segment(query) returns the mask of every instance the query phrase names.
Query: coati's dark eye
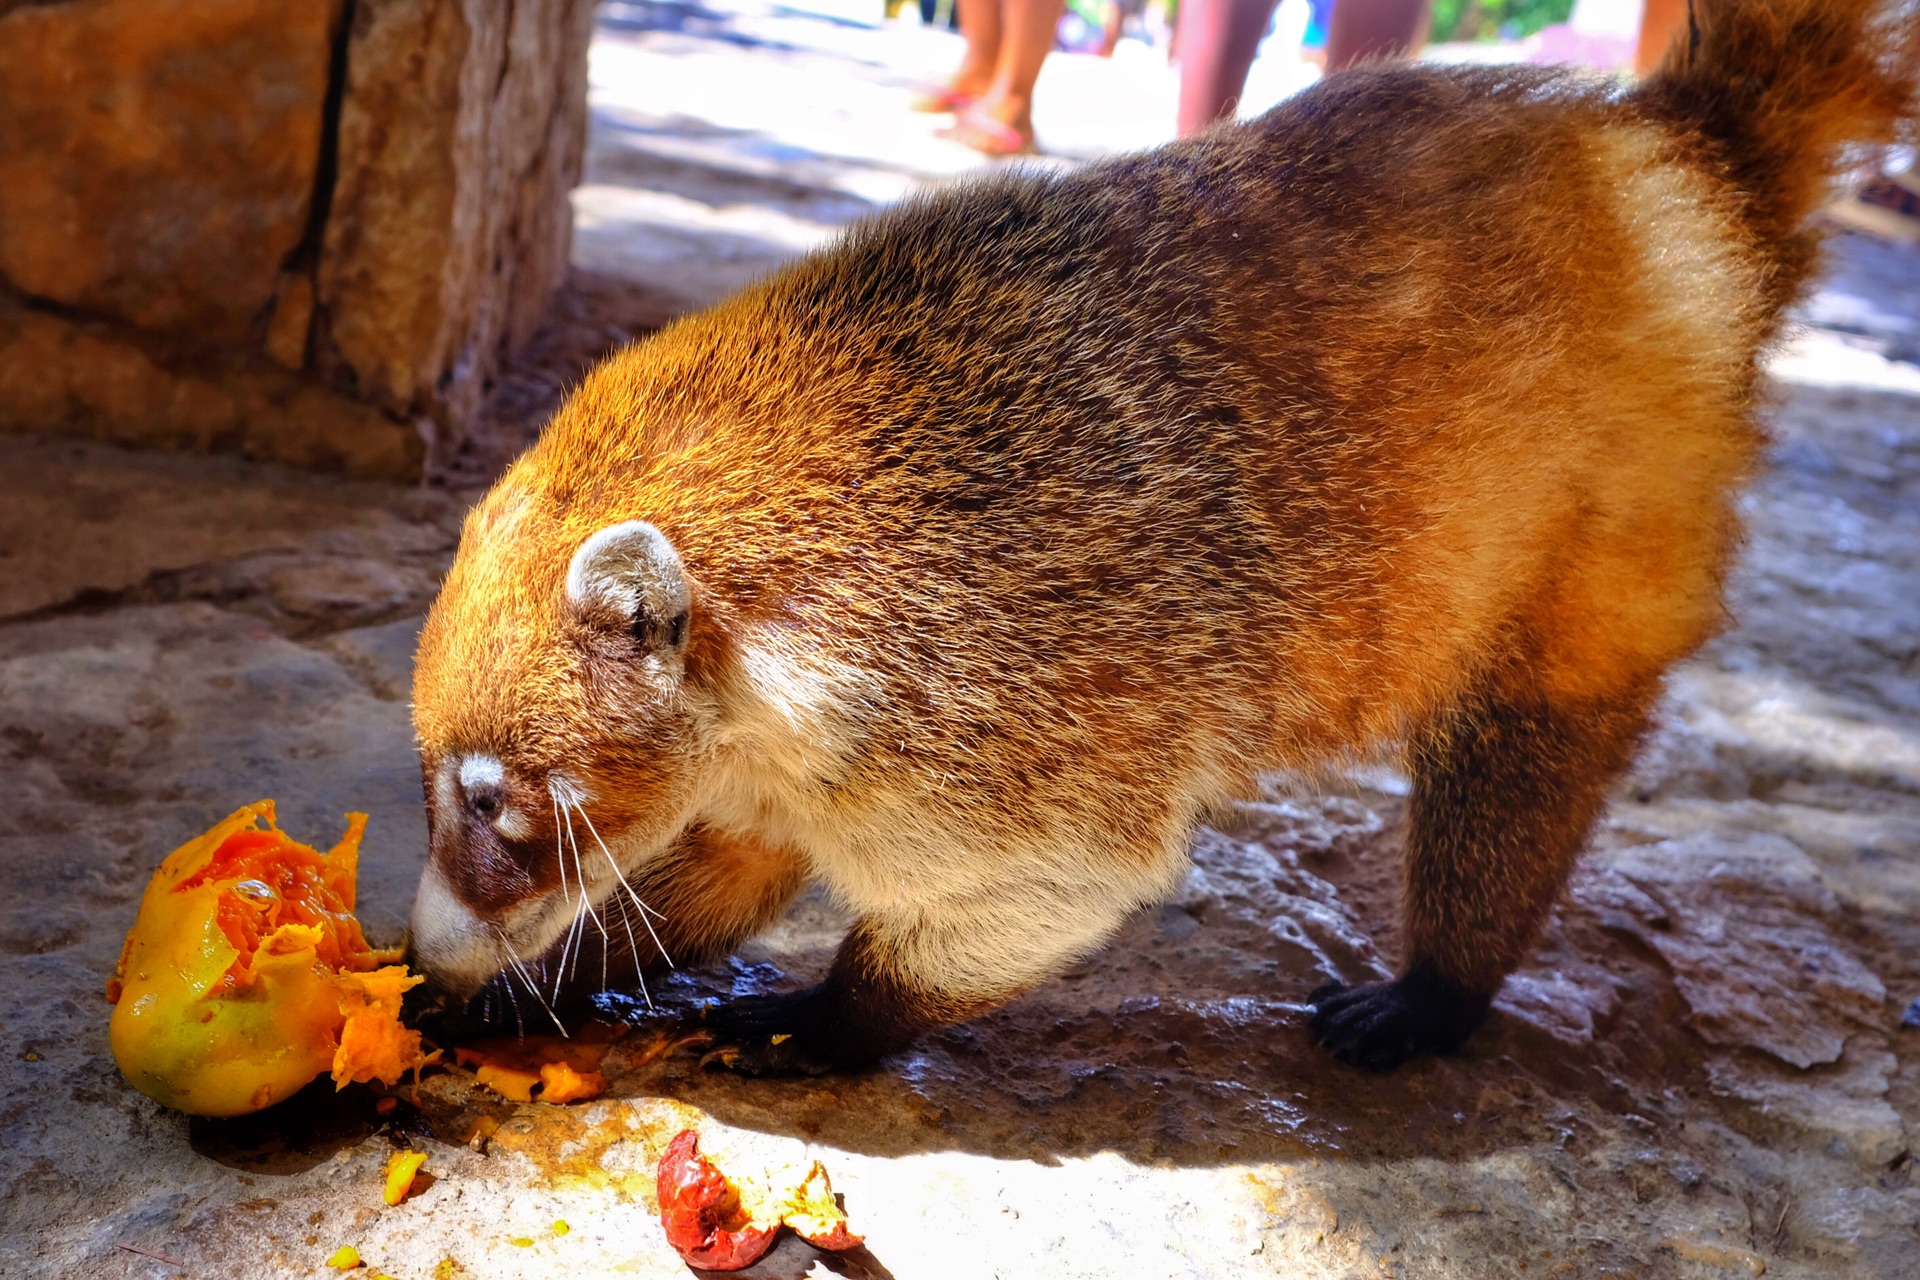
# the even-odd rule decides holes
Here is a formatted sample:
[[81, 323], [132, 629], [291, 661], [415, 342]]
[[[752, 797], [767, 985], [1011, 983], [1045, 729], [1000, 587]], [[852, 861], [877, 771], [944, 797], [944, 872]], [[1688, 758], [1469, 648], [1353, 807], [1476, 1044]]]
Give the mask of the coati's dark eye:
[[479, 816], [490, 819], [499, 811], [501, 804], [499, 795], [491, 789], [477, 789], [468, 795], [468, 805]]

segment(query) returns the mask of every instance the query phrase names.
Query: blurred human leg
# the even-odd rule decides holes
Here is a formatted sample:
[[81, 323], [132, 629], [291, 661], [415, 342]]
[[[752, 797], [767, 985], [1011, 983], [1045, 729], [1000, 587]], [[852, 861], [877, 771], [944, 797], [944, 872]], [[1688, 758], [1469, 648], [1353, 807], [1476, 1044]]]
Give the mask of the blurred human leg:
[[[1182, 0], [1177, 38], [1181, 71], [1177, 128], [1182, 137], [1197, 133], [1215, 121], [1232, 117], [1252, 64], [1276, 6], [1276, 0]], [[1337, 0], [1330, 20], [1325, 64], [1329, 74], [1366, 59], [1396, 57], [1410, 53], [1422, 41], [1431, 0]]]
[[1424, 38], [1430, 0], [1336, 0], [1330, 22], [1326, 51], [1326, 70], [1330, 74], [1365, 60], [1400, 57], [1412, 53]]
[[1675, 38], [1686, 26], [1688, 8], [1686, 0], [1644, 0], [1634, 62], [1635, 75], [1644, 76], [1657, 67]]
[[[1032, 149], [1034, 137], [1031, 118], [1032, 96], [1041, 67], [1052, 47], [1065, 0], [1007, 0], [1001, 15], [999, 55], [990, 87], [976, 102], [959, 116], [951, 136], [987, 154], [1006, 155]], [[971, 8], [962, 14], [963, 29], [972, 18]]]
[[1182, 0], [1178, 15], [1178, 42], [1180, 73], [1177, 125], [1180, 136], [1196, 134], [1217, 120], [1232, 118], [1261, 39], [1271, 20], [1278, 0]]
[[953, 11], [958, 17], [966, 48], [961, 65], [944, 87], [924, 94], [912, 104], [915, 110], [935, 113], [964, 110], [987, 93], [993, 84], [1002, 49], [1003, 25], [1002, 0], [954, 0]]
[[1103, 18], [1102, 34], [1097, 51], [1099, 56], [1109, 58], [1113, 56], [1123, 35], [1125, 22], [1127, 15], [1117, 0], [1109, 0]]

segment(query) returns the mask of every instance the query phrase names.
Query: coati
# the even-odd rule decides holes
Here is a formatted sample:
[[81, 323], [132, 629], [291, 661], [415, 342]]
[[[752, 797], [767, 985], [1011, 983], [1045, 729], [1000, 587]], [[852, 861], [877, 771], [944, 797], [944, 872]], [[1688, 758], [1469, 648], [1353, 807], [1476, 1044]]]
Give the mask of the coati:
[[1335, 76], [1251, 122], [1068, 173], [1007, 174], [915, 199], [854, 226], [838, 244], [601, 364], [475, 510], [419, 642], [414, 695], [432, 842], [411, 925], [415, 965], [455, 999], [496, 980], [558, 992], [601, 976], [580, 958], [589, 934], [610, 937], [616, 979], [713, 956], [763, 927], [813, 877], [859, 917], [820, 987], [721, 1007], [710, 1022], [736, 1070], [809, 1073], [868, 1062], [1044, 980], [1176, 885], [1196, 823], [1267, 770], [1324, 767], [1398, 743], [1412, 777], [1404, 901], [1407, 949], [1398, 979], [1314, 992], [1313, 1035], [1343, 1059], [1377, 1069], [1461, 1043], [1528, 948], [1645, 725], [1665, 671], [1721, 625], [1721, 583], [1739, 534], [1732, 502], [1757, 459], [1757, 363], [1816, 263], [1812, 215], [1857, 144], [1887, 141], [1914, 104], [1913, 10], [1860, 0], [1705, 0], [1660, 72], [1632, 88], [1539, 67], [1378, 67]]

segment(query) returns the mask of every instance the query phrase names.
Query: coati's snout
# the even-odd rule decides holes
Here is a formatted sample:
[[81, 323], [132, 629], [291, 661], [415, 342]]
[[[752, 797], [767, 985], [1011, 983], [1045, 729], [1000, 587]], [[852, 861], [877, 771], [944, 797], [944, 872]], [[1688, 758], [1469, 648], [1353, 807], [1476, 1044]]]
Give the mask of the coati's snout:
[[650, 524], [626, 520], [581, 535], [550, 516], [533, 515], [510, 487], [491, 496], [470, 518], [453, 568], [422, 632], [415, 670], [414, 711], [430, 830], [430, 853], [411, 917], [412, 963], [442, 995], [463, 1000], [503, 973], [553, 989], [586, 930], [604, 935], [610, 897], [632, 893], [626, 882], [682, 833], [691, 803], [702, 699], [686, 695], [685, 658], [694, 621], [693, 588], [669, 539]]
[[537, 944], [537, 920], [558, 868], [536, 852], [547, 844], [547, 823], [533, 821], [537, 785], [490, 752], [450, 752], [423, 760], [423, 781], [429, 824], [429, 861], [415, 902], [410, 925], [411, 962], [441, 993], [464, 1000], [507, 966], [511, 956]]

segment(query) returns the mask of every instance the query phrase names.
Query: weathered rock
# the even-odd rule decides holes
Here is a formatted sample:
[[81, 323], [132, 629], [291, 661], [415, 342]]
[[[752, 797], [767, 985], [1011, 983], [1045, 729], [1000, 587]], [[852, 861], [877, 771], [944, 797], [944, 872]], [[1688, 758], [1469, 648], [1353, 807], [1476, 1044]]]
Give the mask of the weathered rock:
[[[459, 504], [444, 494], [423, 489], [401, 496], [386, 486], [225, 459], [154, 455], [78, 440], [0, 437], [0, 474], [9, 478], [5, 501], [0, 503], [0, 618], [91, 600], [233, 599], [255, 592], [271, 603], [270, 574], [299, 565], [377, 559], [386, 582], [404, 579], [415, 611], [431, 593], [434, 577], [454, 545]], [[369, 605], [365, 596], [352, 603], [356, 615]]]
[[1801, 1069], [1838, 1060], [1850, 1034], [1877, 1024], [1886, 995], [1884, 984], [1831, 932], [1837, 902], [1806, 855], [1780, 837], [1752, 836], [1731, 840], [1702, 836], [1608, 853], [1575, 891], [1578, 900], [1612, 916], [1656, 950], [1673, 970], [1675, 984], [1690, 1007], [1694, 1029], [1712, 1044], [1756, 1049]]
[[0, 430], [83, 434], [137, 445], [238, 450], [254, 456], [383, 476], [418, 476], [431, 438], [451, 448], [478, 424], [480, 400], [505, 356], [531, 336], [566, 269], [571, 217], [566, 193], [578, 176], [585, 120], [585, 51], [592, 0], [532, 0], [504, 7], [477, 0], [207, 0], [79, 0], [0, 7], [0, 294]]
[[289, 616], [338, 624], [363, 622], [387, 616], [431, 597], [435, 579], [409, 566], [397, 566], [383, 560], [361, 557], [331, 557], [283, 565], [270, 571], [268, 578], [273, 602]]
[[332, 31], [342, 0], [75, 0], [69, 3], [19, 6], [0, 17], [0, 276], [29, 295], [204, 344], [242, 345], [273, 295], [277, 274], [305, 233], [320, 155]]
[[1808, 1188], [1805, 1201], [1794, 1207], [1793, 1221], [1821, 1270], [1851, 1269], [1861, 1274], [1901, 1277], [1915, 1270], [1914, 1240], [1920, 1236], [1920, 1197], [1909, 1187], [1815, 1185]]
[[427, 444], [415, 427], [245, 352], [185, 355], [164, 340], [99, 321], [83, 321], [31, 310], [0, 298], [0, 434], [30, 432], [75, 435], [150, 448], [237, 451], [252, 457], [365, 476], [406, 476], [419, 473]]
[[1579, 1045], [1592, 1044], [1596, 1033], [1619, 1008], [1618, 980], [1600, 964], [1583, 964], [1574, 972], [1540, 969], [1533, 964], [1509, 977], [1494, 1004], [1499, 1011], [1525, 1020], [1558, 1039]]
[[[1232, 835], [1206, 830], [1196, 844], [1194, 868], [1160, 917], [1160, 929], [1185, 942], [1178, 912], [1192, 919], [1198, 910], [1210, 914], [1210, 938], [1228, 920], [1236, 926], [1233, 936], [1218, 939], [1238, 951], [1259, 939], [1278, 946], [1313, 975], [1312, 986], [1324, 981], [1353, 981], [1392, 976], [1371, 941], [1327, 881], [1302, 867], [1301, 858], [1336, 856], [1377, 844], [1383, 827], [1379, 816], [1354, 801], [1331, 797], [1317, 802], [1289, 801], [1237, 804], [1224, 820]], [[1224, 955], [1216, 963], [1233, 964]], [[1304, 995], [1302, 990], [1279, 994]]]
[[[382, 1117], [365, 1091], [320, 1089], [253, 1121], [210, 1125], [162, 1112], [121, 1082], [102, 1046], [100, 989], [146, 874], [163, 853], [238, 801], [276, 793], [292, 831], [325, 839], [346, 807], [373, 807], [361, 902], [377, 935], [396, 936], [425, 841], [404, 702], [419, 613], [456, 524], [432, 495], [201, 458], [166, 458], [145, 485], [139, 459], [91, 445], [24, 463], [0, 441], [0, 596], [52, 607], [0, 626], [0, 1085], [0, 1274], [7, 1276], [311, 1275], [344, 1243], [393, 1276], [685, 1275], [647, 1204], [651, 1162], [678, 1128], [695, 1123], [714, 1150], [820, 1155], [870, 1248], [831, 1263], [851, 1276], [1272, 1277], [1601, 1277], [1886, 1280], [1911, 1274], [1920, 1213], [1910, 1117], [1920, 1114], [1920, 1039], [1892, 1025], [1920, 984], [1920, 787], [1874, 759], [1875, 732], [1920, 740], [1910, 617], [1920, 598], [1920, 402], [1799, 390], [1782, 403], [1778, 470], [1747, 504], [1753, 535], [1732, 601], [1739, 624], [1672, 681], [1668, 752], [1616, 800], [1581, 881], [1465, 1053], [1376, 1077], [1332, 1065], [1307, 1039], [1303, 995], [1326, 976], [1372, 977], [1399, 955], [1392, 910], [1406, 779], [1375, 771], [1334, 798], [1303, 793], [1243, 807], [1197, 842], [1194, 873], [1172, 901], [1129, 922], [1107, 950], [997, 1011], [864, 1073], [806, 1081], [743, 1081], [682, 1055], [658, 1061], [644, 1000], [606, 1002], [640, 1024], [608, 1057], [609, 1096], [581, 1107], [506, 1106], [457, 1071], [431, 1075]], [[845, 916], [813, 893], [730, 960], [654, 984], [661, 1003], [804, 984], [828, 965]], [[754, 12], [614, 2], [607, 11], [669, 46], [622, 85], [634, 97], [704, 29], [729, 58], [777, 59], [806, 30], [845, 40], [845, 26], [769, 4]], [[1840, 265], [1877, 291], [1843, 312], [1852, 327], [1911, 305], [1920, 257], [1844, 252]], [[432, 1183], [399, 1207], [378, 1199], [385, 1157], [401, 1141], [427, 1153]], [[741, 157], [777, 156], [789, 135], [746, 127], [744, 109], [700, 137]], [[1843, 964], [1800, 991], [1799, 946], [1827, 947], [1900, 994], [1867, 1013], [1870, 986]], [[820, 1275], [825, 1260], [789, 1242], [756, 1275]], [[904, 104], [906, 75], [850, 61], [854, 73]], [[1772, 1018], [1789, 1052], [1838, 1055], [1803, 1069], [1760, 1047]], [[689, 144], [662, 110], [633, 135]], [[502, 1122], [489, 1139], [465, 1141], [480, 1117]], [[126, 1252], [126, 1245], [182, 1260], [185, 1271]], [[1708, 1015], [1732, 1045], [1695, 1033]], [[898, 113], [861, 126], [897, 133]]]
[[578, 178], [585, 127], [585, 60], [592, 0], [527, 0], [505, 7], [478, 0], [361, 0], [354, 9], [339, 127], [338, 170], [318, 271], [319, 363], [323, 373], [403, 415], [423, 415], [458, 434], [472, 427], [480, 399], [505, 354], [530, 337], [566, 269], [571, 227], [567, 193]]
[[1875, 1046], [1872, 1037], [1860, 1036], [1849, 1042], [1844, 1058], [1835, 1066], [1806, 1073], [1789, 1073], [1764, 1060], [1743, 1056], [1713, 1059], [1708, 1065], [1709, 1082], [1716, 1091], [1751, 1105], [1764, 1130], [1828, 1144], [1837, 1143], [1869, 1169], [1882, 1169], [1905, 1149], [1904, 1122], [1889, 1100], [1890, 1078], [1897, 1064], [1893, 1054]]

